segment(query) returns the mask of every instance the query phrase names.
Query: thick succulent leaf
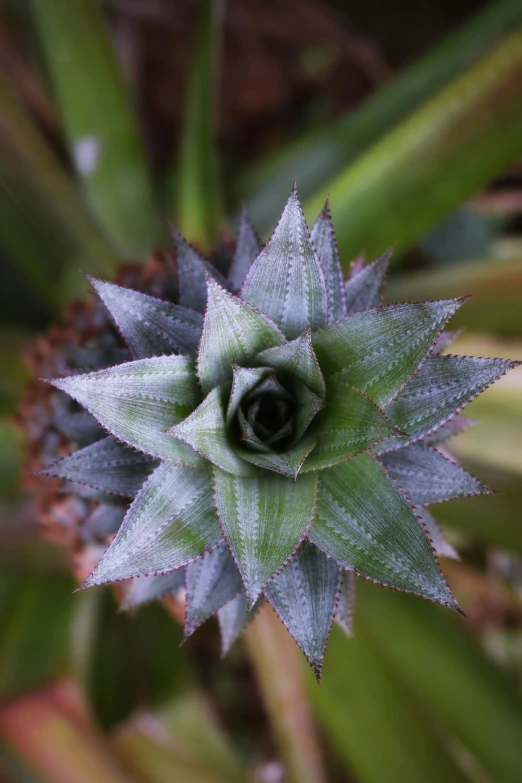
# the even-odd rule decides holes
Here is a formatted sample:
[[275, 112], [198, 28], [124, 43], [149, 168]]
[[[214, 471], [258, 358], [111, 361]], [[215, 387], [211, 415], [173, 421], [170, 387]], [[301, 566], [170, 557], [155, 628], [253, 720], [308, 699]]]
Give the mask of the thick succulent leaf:
[[325, 396], [325, 382], [316, 356], [312, 345], [311, 330], [309, 329], [300, 336], [292, 341], [264, 350], [255, 357], [255, 361], [286, 373], [300, 381], [323, 400]]
[[283, 565], [305, 536], [312, 519], [316, 497], [316, 474], [300, 477], [293, 483], [283, 476], [267, 474], [252, 478], [241, 478], [215, 469], [215, 502], [225, 537], [240, 572], [250, 606], [257, 599], [267, 582]]
[[261, 247], [261, 243], [249, 218], [245, 208], [243, 208], [240, 219], [238, 235], [236, 247], [232, 263], [228, 275], [228, 281], [232, 289], [237, 291], [240, 290], [246, 275], [251, 265], [258, 253]]
[[272, 454], [273, 452], [271, 446], [266, 443], [263, 443], [256, 434], [250, 421], [246, 418], [240, 409], [238, 416], [238, 420], [242, 428], [241, 440], [242, 444], [248, 444], [256, 451], [266, 454]]
[[345, 632], [350, 637], [353, 633], [353, 614], [355, 598], [355, 582], [356, 578], [354, 573], [350, 571], [344, 571], [342, 584], [334, 620]]
[[309, 661], [318, 681], [320, 677], [323, 659], [328, 637], [335, 613], [342, 577], [342, 571], [335, 562], [306, 540], [290, 561], [276, 577], [268, 583], [265, 589], [265, 595]]
[[236, 414], [243, 398], [247, 394], [258, 386], [271, 372], [270, 367], [246, 368], [235, 364], [232, 365], [233, 377], [232, 387], [227, 408], [226, 419], [227, 426]]
[[518, 366], [518, 362], [502, 359], [456, 356], [441, 356], [437, 355], [429, 358], [419, 372], [401, 392], [388, 408], [387, 413], [392, 421], [410, 436], [404, 440], [418, 439], [431, 433], [464, 407], [467, 403], [512, 368]]
[[70, 412], [70, 401], [61, 395], [58, 395], [61, 399], [51, 402], [53, 408], [51, 418], [52, 422], [56, 427], [67, 439], [80, 446], [85, 446], [93, 443], [106, 435], [105, 431], [91, 414], [86, 411]]
[[427, 505], [448, 500], [452, 498], [491, 493], [490, 489], [454, 462], [430, 446], [420, 443], [415, 443], [380, 456], [379, 461], [408, 497], [416, 505]]
[[349, 316], [361, 311], [377, 307], [382, 303], [387, 271], [393, 249], [390, 249], [371, 263], [363, 267], [345, 282], [344, 287], [346, 302], [346, 311]]
[[242, 582], [238, 571], [227, 546], [224, 542], [215, 549], [187, 566], [186, 573], [186, 603], [185, 626], [184, 630], [185, 638], [189, 636], [212, 615], [242, 591]]
[[294, 428], [294, 443], [297, 443], [319, 411], [325, 407], [326, 403], [316, 395], [307, 387], [299, 382], [296, 382], [293, 387], [295, 403]]
[[454, 548], [445, 538], [439, 525], [431, 513], [425, 507], [420, 507], [415, 510], [433, 546], [435, 551], [438, 556], [443, 556], [452, 559], [458, 560], [461, 558]]
[[312, 241], [320, 260], [324, 276], [327, 294], [327, 301], [328, 309], [327, 313], [328, 323], [344, 317], [346, 313], [346, 307], [342, 273], [333, 224], [331, 218], [329, 206], [329, 199], [327, 198], [324, 208], [312, 228], [311, 237]]
[[205, 311], [207, 300], [206, 274], [210, 275], [222, 285], [226, 286], [226, 283], [215, 267], [211, 264], [174, 229], [173, 236], [175, 242], [180, 294], [179, 299], [180, 303], [185, 306], [201, 313]]
[[302, 438], [299, 443], [286, 451], [281, 453], [266, 453], [249, 451], [245, 448], [238, 448], [237, 451], [243, 459], [251, 464], [268, 470], [277, 472], [288, 479], [295, 482], [303, 464], [310, 453], [314, 448], [316, 442], [316, 438], [312, 433]]
[[153, 601], [158, 600], [185, 587], [185, 567], [166, 574], [137, 577], [131, 580], [124, 590], [123, 598], [120, 605], [121, 610], [128, 610]]
[[98, 504], [94, 510], [87, 518], [80, 528], [80, 534], [81, 540], [87, 543], [92, 543], [104, 541], [110, 536], [115, 534], [123, 521], [126, 511], [126, 506], [111, 505], [102, 502]]
[[444, 443], [451, 438], [458, 434], [479, 423], [477, 419], [474, 419], [457, 414], [451, 419], [437, 429], [432, 433], [423, 438], [423, 442], [429, 445], [438, 445]]
[[417, 594], [452, 608], [459, 608], [441, 573], [431, 550], [428, 540], [410, 506], [379, 465], [367, 453], [320, 473], [316, 516], [308, 535], [309, 539], [344, 567], [385, 585]]
[[56, 387], [67, 393], [82, 405], [116, 438], [150, 455], [200, 465], [200, 460], [192, 450], [168, 434], [166, 430], [189, 413], [199, 401], [199, 391], [192, 360], [181, 356], [170, 356], [139, 360], [92, 373], [50, 381]]
[[303, 467], [304, 472], [320, 469], [339, 463], [361, 452], [394, 432], [394, 427], [379, 408], [363, 394], [350, 386], [341, 378], [330, 378], [328, 386], [328, 395], [327, 406], [318, 416], [315, 423], [315, 432], [317, 439], [317, 445], [306, 461]]
[[134, 497], [147, 477], [157, 465], [157, 461], [144, 453], [138, 452], [119, 442], [114, 437], [109, 436], [53, 464], [41, 472], [46, 475], [55, 476], [89, 486], [100, 491], [125, 497]]
[[280, 220], [271, 238], [252, 265], [243, 285], [242, 298], [268, 315], [281, 329], [288, 339], [298, 336], [309, 327], [316, 328], [327, 323], [327, 292], [321, 265], [312, 244], [295, 185], [294, 185]]
[[90, 277], [89, 279], [111, 314], [134, 357], [145, 358], [173, 353], [178, 354], [195, 355], [198, 347], [202, 326], [202, 318], [201, 314], [182, 306], [176, 305], [136, 291]]
[[163, 462], [150, 476], [132, 503], [116, 536], [106, 553], [82, 587], [86, 587], [144, 575], [173, 571], [202, 555], [218, 544], [222, 537], [212, 497], [210, 477], [207, 471], [190, 467]]
[[399, 391], [411, 375], [418, 369], [443, 326], [466, 298], [459, 298], [432, 302], [395, 304], [353, 315], [322, 330], [311, 337], [323, 372], [327, 375], [342, 373], [349, 383], [365, 392], [379, 405], [385, 404]]
[[214, 388], [194, 412], [180, 423], [169, 429], [169, 435], [186, 443], [200, 455], [222, 469], [239, 476], [250, 476], [256, 473], [255, 469], [241, 458], [229, 442], [226, 427], [227, 384]]
[[222, 382], [232, 377], [232, 364], [244, 364], [263, 349], [284, 343], [285, 339], [283, 335], [271, 320], [219, 286], [211, 277], [207, 276], [208, 292], [208, 305], [206, 310], [198, 358], [198, 374], [204, 392], [206, 393]]
[[247, 605], [247, 599], [244, 591], [242, 591], [218, 611], [218, 619], [221, 637], [221, 646], [222, 656], [226, 655], [235, 641], [246, 626], [254, 617], [263, 602], [263, 598], [258, 599], [254, 607], [249, 611]]

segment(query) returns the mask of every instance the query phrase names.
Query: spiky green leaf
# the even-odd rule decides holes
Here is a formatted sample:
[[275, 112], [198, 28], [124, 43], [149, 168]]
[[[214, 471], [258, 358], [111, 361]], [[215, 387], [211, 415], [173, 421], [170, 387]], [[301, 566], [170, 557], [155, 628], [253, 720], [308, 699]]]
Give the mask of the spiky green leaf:
[[168, 354], [176, 354], [195, 355], [201, 334], [202, 318], [196, 311], [158, 299], [148, 295], [104, 281], [89, 277], [90, 281], [108, 309], [132, 353], [137, 358], [146, 358]]
[[232, 377], [232, 364], [244, 364], [262, 350], [285, 342], [284, 336], [269, 318], [228, 292], [214, 281], [211, 277], [207, 275], [208, 299], [198, 357], [198, 374], [204, 393], [208, 392], [220, 383]]
[[211, 616], [242, 591], [242, 582], [238, 571], [227, 546], [224, 542], [215, 549], [187, 566], [186, 581], [186, 608], [184, 633], [187, 638]]
[[365, 392], [379, 405], [383, 405], [397, 393], [412, 374], [418, 369], [441, 329], [466, 298], [459, 298], [423, 303], [412, 303], [391, 305], [357, 314], [329, 326], [313, 335], [312, 340], [321, 367], [326, 376], [341, 372], [349, 383]]
[[382, 302], [387, 271], [393, 249], [390, 249], [371, 263], [364, 267], [356, 274], [345, 282], [344, 287], [346, 302], [346, 311], [348, 315], [379, 306]]
[[196, 311], [204, 313], [207, 301], [207, 287], [205, 279], [206, 274], [210, 275], [222, 285], [227, 285], [215, 267], [211, 264], [174, 229], [173, 236], [176, 247], [176, 252], [179, 286], [180, 291], [179, 298], [180, 303]]
[[245, 209], [243, 208], [240, 219], [237, 243], [231, 266], [228, 275], [228, 281], [232, 289], [236, 291], [240, 290], [247, 273], [251, 265], [258, 253], [261, 247], [261, 243], [249, 218]]
[[310, 540], [345, 567], [382, 584], [417, 594], [453, 608], [458, 607], [436, 563], [428, 541], [408, 503], [379, 466], [368, 454], [362, 455], [322, 472], [320, 476], [317, 510], [309, 535]]
[[491, 493], [489, 488], [454, 462], [432, 447], [418, 442], [382, 455], [378, 460], [415, 505], [427, 505], [448, 500], [452, 498]]
[[518, 362], [502, 359], [456, 356], [445, 356], [435, 355], [429, 359], [417, 374], [388, 407], [387, 412], [391, 420], [409, 435], [404, 441], [420, 438], [432, 433], [452, 416], [459, 411], [472, 399], [512, 368], [518, 366]]
[[326, 392], [324, 378], [312, 345], [311, 330], [309, 329], [300, 336], [294, 340], [262, 351], [255, 357], [255, 361], [281, 371], [301, 381], [318, 396], [323, 400]]
[[232, 391], [231, 389], [226, 415], [226, 422], [228, 426], [238, 410], [239, 406], [245, 395], [254, 389], [269, 375], [271, 371], [269, 367], [246, 368], [233, 363], [232, 367], [233, 373]]
[[238, 476], [250, 476], [256, 473], [255, 468], [241, 458], [229, 440], [226, 427], [227, 384], [214, 388], [191, 415], [169, 430], [169, 435], [182, 441], [193, 449], [197, 453], [223, 470]]
[[116, 438], [150, 455], [195, 464], [201, 463], [195, 452], [168, 434], [166, 430], [189, 413], [199, 401], [199, 392], [192, 359], [180, 356], [171, 356], [138, 360], [96, 372], [52, 381], [53, 385], [67, 393], [82, 405]]
[[324, 208], [312, 228], [311, 239], [321, 263], [324, 276], [327, 294], [327, 321], [331, 322], [341, 319], [346, 315], [346, 306], [342, 273], [333, 224], [331, 218], [329, 206], [329, 199], [327, 198]]
[[355, 598], [355, 582], [356, 578], [354, 573], [350, 571], [344, 571], [342, 583], [336, 612], [334, 620], [345, 632], [350, 637], [353, 633], [353, 613]]
[[283, 476], [267, 475], [251, 478], [240, 478], [216, 469], [214, 473], [215, 479], [215, 501], [224, 534], [240, 572], [250, 606], [254, 603], [268, 581], [283, 565], [303, 539], [311, 522], [316, 498], [316, 474], [298, 478], [295, 484]]
[[278, 473], [290, 480], [295, 481], [305, 460], [312, 451], [316, 443], [316, 438], [312, 433], [302, 438], [296, 445], [281, 453], [273, 453], [253, 452], [241, 447], [237, 449], [237, 453], [250, 464]]
[[316, 328], [327, 323], [327, 295], [325, 281], [319, 260], [312, 244], [295, 185], [294, 185], [280, 220], [271, 238], [252, 265], [243, 285], [242, 296], [245, 300], [267, 314], [281, 329], [288, 339], [298, 336], [309, 327]]
[[45, 469], [41, 473], [84, 484], [102, 492], [128, 497], [134, 497], [147, 477], [157, 465], [157, 461], [144, 453], [138, 452], [119, 442], [114, 437], [109, 436], [62, 459]]
[[131, 505], [115, 538], [97, 566], [82, 587], [88, 587], [138, 576], [173, 571], [192, 561], [218, 544], [222, 537], [213, 503], [209, 472], [164, 461], [150, 476]]
[[170, 594], [176, 593], [179, 589], [184, 588], [185, 580], [185, 568], [181, 568], [177, 570], [166, 574], [146, 576], [132, 579], [128, 585], [124, 589], [124, 595], [120, 605], [122, 610], [128, 610], [153, 601], [158, 600]]
[[245, 593], [242, 591], [218, 611], [218, 619], [221, 637], [221, 646], [222, 656], [225, 656], [242, 631], [255, 615], [263, 602], [263, 598], [258, 599], [254, 607], [249, 611], [247, 605], [247, 599]]
[[343, 573], [337, 566], [335, 562], [311, 544], [305, 541], [290, 561], [276, 577], [268, 583], [264, 591], [267, 598], [307, 658], [318, 680], [320, 676], [326, 644], [335, 613]]
[[321, 469], [343, 461], [366, 449], [373, 444], [388, 436], [394, 431], [394, 427], [379, 408], [364, 395], [350, 386], [341, 378], [330, 378], [328, 385], [328, 394], [327, 407], [318, 415], [315, 428], [318, 443], [302, 468], [304, 472]]
[[297, 443], [302, 436], [307, 430], [309, 425], [319, 412], [325, 407], [326, 403], [311, 391], [308, 387], [298, 382], [293, 384], [295, 408], [293, 434], [293, 442]]

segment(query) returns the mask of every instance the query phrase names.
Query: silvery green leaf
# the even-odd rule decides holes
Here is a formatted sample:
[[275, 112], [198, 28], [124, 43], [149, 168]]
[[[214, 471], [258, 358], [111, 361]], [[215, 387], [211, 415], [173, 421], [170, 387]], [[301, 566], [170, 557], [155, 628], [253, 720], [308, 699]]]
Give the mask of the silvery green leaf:
[[345, 282], [344, 287], [346, 302], [346, 311], [348, 315], [377, 307], [382, 303], [386, 276], [393, 248], [391, 248], [378, 258], [363, 268]]
[[342, 572], [333, 561], [306, 540], [289, 562], [277, 576], [267, 584], [264, 591], [266, 597], [307, 658], [319, 682], [326, 644], [334, 617], [342, 576]]
[[422, 442], [435, 446], [443, 443], [456, 435], [477, 424], [478, 420], [466, 417], [460, 414], [458, 414], [437, 429], [432, 433], [423, 438]]
[[353, 633], [353, 612], [355, 597], [355, 582], [356, 578], [354, 573], [350, 571], [343, 571], [343, 577], [342, 584], [334, 620], [345, 632], [350, 637]]
[[257, 472], [248, 462], [243, 461], [229, 442], [226, 427], [227, 384], [214, 388], [191, 415], [169, 430], [169, 435], [182, 441], [193, 449], [200, 455], [222, 469], [239, 476], [251, 476]]
[[445, 538], [437, 522], [431, 513], [425, 507], [420, 507], [416, 509], [416, 513], [430, 540], [437, 555], [460, 561], [460, 557], [454, 548]]
[[71, 402], [67, 397], [57, 394], [55, 399], [51, 400], [52, 411], [51, 418], [53, 424], [67, 439], [80, 446], [85, 446], [95, 442], [106, 434], [103, 429], [93, 416], [86, 411], [71, 412]]
[[323, 400], [325, 396], [325, 382], [316, 356], [312, 345], [311, 330], [309, 329], [300, 336], [294, 340], [262, 351], [255, 357], [255, 361], [286, 373], [302, 382], [318, 396]]
[[210, 275], [222, 285], [226, 287], [226, 283], [215, 267], [211, 264], [174, 229], [172, 233], [175, 242], [180, 293], [179, 298], [180, 303], [193, 310], [204, 313], [207, 301], [207, 286], [205, 280], [206, 274]]
[[420, 506], [445, 501], [453, 498], [481, 494], [491, 494], [490, 489], [454, 462], [430, 446], [420, 443], [415, 443], [405, 447], [389, 452], [379, 457], [379, 461], [390, 475], [413, 503]]
[[244, 415], [240, 409], [238, 415], [238, 421], [240, 424], [242, 429], [241, 440], [241, 444], [247, 444], [256, 451], [266, 454], [272, 454], [273, 452], [271, 446], [266, 443], [263, 443], [256, 434], [251, 424]]
[[242, 589], [242, 582], [237, 568], [227, 546], [224, 542], [215, 549], [187, 566], [186, 577], [186, 607], [184, 637], [188, 637], [212, 615], [236, 596]]
[[441, 573], [431, 550], [428, 540], [411, 508], [402, 495], [372, 457], [362, 454], [348, 461], [320, 473], [316, 515], [308, 535], [309, 539], [346, 569], [354, 571], [384, 585], [414, 593], [455, 609], [459, 608]]
[[240, 219], [237, 243], [231, 266], [228, 275], [228, 281], [232, 289], [237, 291], [240, 290], [246, 275], [251, 265], [258, 253], [261, 247], [261, 243], [249, 218], [245, 208], [243, 208]]
[[263, 602], [263, 597], [259, 598], [254, 607], [249, 612], [247, 606], [247, 599], [243, 590], [217, 612], [221, 638], [221, 650], [223, 658], [227, 654], [231, 647], [248, 623], [253, 619]]
[[325, 407], [326, 403], [316, 395], [306, 386], [298, 381], [294, 383], [293, 388], [295, 403], [294, 428], [294, 438], [293, 443], [297, 443], [306, 430], [311, 422], [321, 410]]
[[170, 356], [138, 360], [89, 374], [50, 381], [56, 387], [67, 393], [82, 405], [116, 438], [150, 455], [200, 465], [200, 460], [192, 450], [167, 434], [166, 430], [187, 415], [199, 401], [199, 391], [192, 360], [181, 356]]
[[109, 311], [132, 353], [135, 358], [145, 358], [175, 353], [177, 354], [195, 355], [199, 342], [202, 326], [202, 317], [200, 313], [120, 286], [90, 277], [89, 279]]
[[295, 185], [294, 185], [280, 220], [272, 236], [252, 265], [243, 285], [242, 298], [268, 315], [289, 339], [295, 338], [309, 327], [316, 328], [327, 323], [327, 292], [321, 265], [312, 244]]
[[423, 437], [432, 433], [492, 383], [520, 363], [504, 359], [436, 355], [429, 358], [419, 372], [392, 402], [387, 409], [390, 419], [408, 434], [409, 438], [404, 438], [405, 442]]
[[316, 446], [301, 470], [305, 472], [321, 469], [344, 461], [366, 449], [394, 432], [394, 427], [374, 403], [361, 393], [350, 386], [342, 378], [330, 378], [328, 385], [328, 395], [327, 406], [318, 416], [315, 423]]
[[157, 461], [145, 454], [138, 452], [119, 442], [114, 437], [109, 436], [62, 459], [45, 469], [41, 473], [84, 484], [100, 491], [125, 497], [134, 497], [147, 477], [157, 465]]
[[184, 589], [185, 581], [185, 568], [182, 568], [166, 574], [146, 576], [132, 579], [128, 585], [124, 588], [124, 594], [120, 606], [121, 610], [128, 610], [153, 601], [158, 600], [170, 594], [176, 593], [179, 589]]
[[356, 314], [329, 326], [312, 335], [312, 341], [322, 369], [326, 376], [339, 373], [353, 386], [365, 392], [379, 405], [384, 405], [401, 389], [411, 375], [418, 370], [439, 332], [466, 298], [430, 302], [390, 305]]
[[283, 565], [305, 536], [311, 521], [315, 505], [317, 480], [315, 473], [299, 478], [294, 484], [285, 477], [272, 474], [265, 474], [252, 478], [243, 478], [215, 469], [215, 502], [225, 538], [240, 572], [250, 606], [254, 603], [268, 581]]
[[83, 541], [88, 543], [105, 540], [110, 536], [116, 533], [122, 522], [126, 512], [125, 507], [99, 503], [81, 526], [80, 531], [80, 536]]
[[88, 587], [144, 575], [173, 571], [197, 558], [218, 544], [222, 536], [213, 502], [210, 476], [208, 471], [163, 461], [147, 480], [131, 505], [115, 538], [97, 566], [82, 587]]
[[296, 445], [281, 453], [266, 453], [249, 451], [245, 448], [238, 447], [237, 453], [250, 464], [278, 473], [290, 480], [295, 482], [303, 464], [310, 453], [314, 448], [316, 441], [314, 434], [307, 434]]
[[246, 304], [217, 284], [211, 277], [207, 276], [208, 294], [208, 305], [206, 309], [198, 358], [198, 374], [204, 392], [206, 393], [222, 382], [232, 378], [232, 364], [245, 364], [263, 349], [284, 343], [286, 339], [276, 326], [268, 317]]
[[233, 363], [232, 367], [233, 375], [232, 387], [227, 408], [226, 417], [226, 422], [228, 426], [236, 414], [243, 398], [251, 391], [259, 385], [271, 372], [270, 367], [245, 368]]
[[328, 309], [328, 321], [332, 322], [346, 316], [346, 307], [342, 273], [333, 224], [331, 218], [329, 204], [329, 198], [327, 198], [324, 208], [312, 228], [311, 239], [320, 261], [326, 285]]

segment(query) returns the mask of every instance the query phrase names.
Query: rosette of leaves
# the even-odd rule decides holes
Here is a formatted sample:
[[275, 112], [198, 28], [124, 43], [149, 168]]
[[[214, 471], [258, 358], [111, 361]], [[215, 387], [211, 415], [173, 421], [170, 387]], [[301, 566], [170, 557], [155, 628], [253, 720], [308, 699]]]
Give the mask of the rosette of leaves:
[[343, 280], [328, 203], [309, 234], [295, 185], [272, 237], [262, 250], [249, 220], [243, 216], [234, 257], [226, 278], [176, 234], [180, 299], [177, 305], [100, 280], [91, 280], [135, 358], [103, 370], [51, 381], [85, 407], [108, 432], [108, 436], [62, 460], [46, 471], [105, 493], [134, 498], [114, 539], [83, 587], [131, 579], [123, 604], [128, 607], [186, 588], [186, 637], [217, 611], [225, 651], [263, 599], [270, 603], [306, 655], [318, 677], [333, 619], [350, 631], [354, 573], [397, 590], [411, 592], [454, 609], [459, 609], [438, 565], [436, 554], [454, 554], [424, 506], [430, 503], [490, 491], [435, 447], [467, 423], [454, 414], [516, 363], [507, 360], [441, 355], [451, 337], [441, 331], [464, 299], [381, 305], [389, 253], [368, 265], [356, 262], [347, 281]]

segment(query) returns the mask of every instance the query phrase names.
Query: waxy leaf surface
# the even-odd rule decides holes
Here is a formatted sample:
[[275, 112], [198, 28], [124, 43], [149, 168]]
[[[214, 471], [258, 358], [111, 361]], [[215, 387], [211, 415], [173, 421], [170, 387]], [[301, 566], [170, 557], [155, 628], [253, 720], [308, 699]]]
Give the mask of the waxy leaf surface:
[[376, 404], [383, 405], [391, 399], [419, 367], [442, 327], [464, 300], [456, 299], [431, 302], [390, 305], [356, 314], [313, 334], [312, 340], [321, 367], [326, 376], [342, 373], [347, 382], [367, 393]]
[[139, 358], [146, 358], [171, 354], [195, 355], [199, 342], [202, 326], [202, 316], [198, 312], [105, 281], [88, 278], [111, 314], [134, 357]]
[[132, 579], [129, 584], [124, 590], [124, 596], [119, 607], [124, 610], [128, 610], [153, 601], [158, 600], [184, 587], [185, 583], [185, 568], [181, 568], [177, 570], [166, 574], [146, 576]]
[[214, 507], [209, 471], [163, 462], [150, 476], [132, 503], [114, 540], [96, 568], [83, 585], [87, 587], [133, 577], [175, 570], [200, 556], [218, 544], [222, 537]]
[[269, 318], [243, 302], [237, 297], [229, 293], [207, 275], [208, 291], [208, 305], [206, 310], [198, 358], [198, 375], [205, 394], [222, 382], [232, 378], [232, 364], [245, 364], [262, 350], [285, 342], [284, 336]]
[[222, 285], [227, 285], [215, 267], [202, 256], [177, 232], [173, 230], [173, 237], [175, 242], [180, 293], [179, 298], [180, 304], [199, 312], [204, 313], [207, 301], [207, 294], [206, 275], [210, 275]]
[[316, 328], [327, 323], [327, 293], [324, 277], [318, 257], [311, 243], [308, 229], [301, 207], [297, 191], [294, 186], [280, 220], [271, 238], [253, 263], [243, 285], [242, 298], [269, 316], [289, 339], [297, 337], [309, 327]]
[[333, 224], [330, 215], [328, 198], [325, 206], [312, 228], [311, 239], [320, 261], [325, 281], [327, 296], [327, 319], [329, 323], [346, 316], [346, 307], [342, 273]]
[[267, 584], [264, 592], [280, 618], [304, 653], [311, 665], [319, 681], [324, 654], [328, 637], [333, 620], [342, 577], [342, 572], [334, 561], [311, 544], [305, 541], [289, 562], [277, 576]]
[[85, 407], [116, 438], [150, 455], [199, 465], [202, 461], [192, 450], [168, 434], [166, 430], [189, 414], [199, 400], [199, 391], [192, 360], [181, 356], [171, 356], [138, 360], [96, 372], [52, 381], [53, 385], [67, 393]]
[[184, 635], [189, 636], [212, 615], [241, 592], [242, 588], [241, 578], [227, 545], [223, 542], [211, 552], [207, 553], [201, 558], [188, 565], [186, 571], [186, 609]]
[[294, 484], [285, 477], [272, 474], [249, 478], [241, 478], [215, 469], [215, 499], [218, 513], [224, 534], [240, 572], [250, 605], [254, 603], [269, 579], [280, 569], [304, 537], [312, 519], [316, 496], [316, 481], [315, 474], [299, 477]]
[[324, 400], [325, 392], [325, 382], [316, 356], [312, 345], [311, 330], [307, 330], [304, 334], [292, 341], [264, 350], [255, 357], [255, 361], [286, 373], [299, 380], [319, 397]]
[[232, 289], [236, 291], [240, 290], [246, 275], [252, 263], [260, 250], [261, 244], [259, 239], [247, 214], [245, 209], [243, 209], [241, 215], [235, 252], [228, 275], [228, 281]]
[[233, 381], [227, 408], [226, 417], [227, 426], [233, 420], [244, 397], [247, 394], [255, 388], [271, 373], [271, 369], [264, 367], [248, 368], [232, 365]]
[[243, 459], [251, 464], [271, 471], [275, 471], [290, 480], [295, 481], [303, 464], [310, 453], [314, 448], [316, 441], [315, 435], [311, 434], [302, 438], [298, 444], [281, 453], [256, 453], [243, 448], [237, 450]]
[[323, 472], [320, 477], [316, 516], [308, 535], [309, 539], [343, 566], [383, 584], [417, 594], [453, 608], [457, 605], [436, 563], [427, 538], [410, 506], [373, 458], [365, 453]]
[[348, 279], [344, 285], [346, 301], [346, 311], [349, 315], [379, 306], [382, 301], [388, 264], [393, 250], [389, 250], [381, 256], [363, 268], [356, 274]]
[[113, 437], [109, 436], [66, 457], [40, 472], [87, 485], [100, 491], [125, 497], [134, 497], [147, 477], [157, 465], [157, 461], [149, 456], [130, 448]]

